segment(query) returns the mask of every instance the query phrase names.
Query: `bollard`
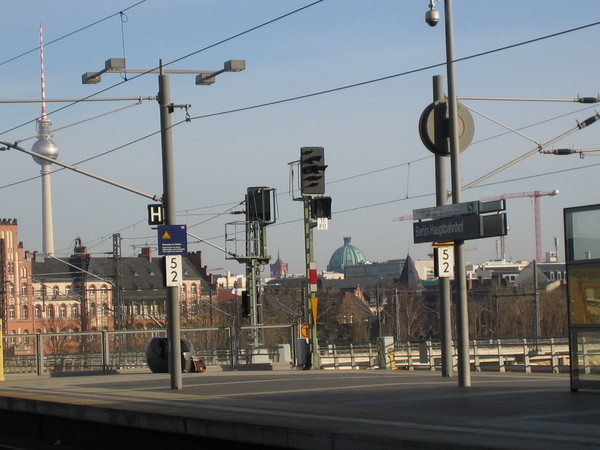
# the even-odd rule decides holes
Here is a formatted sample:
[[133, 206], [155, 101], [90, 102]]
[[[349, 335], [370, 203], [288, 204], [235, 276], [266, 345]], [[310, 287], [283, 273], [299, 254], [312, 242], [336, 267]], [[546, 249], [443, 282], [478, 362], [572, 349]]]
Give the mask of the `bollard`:
[[554, 340], [553, 337], [550, 341], [551, 353], [551, 360], [552, 372], [555, 373], [559, 373], [558, 356], [556, 352]]
[[480, 357], [479, 357], [477, 341], [475, 340], [474, 340], [472, 345], [473, 349], [474, 361], [474, 368], [475, 372], [481, 372]]
[[337, 369], [339, 368], [339, 363], [337, 353], [337, 347], [335, 344], [331, 347], [333, 347], [333, 354], [334, 364], [334, 368]]
[[407, 358], [408, 370], [414, 370], [414, 366], [411, 348], [411, 343], [409, 342], [407, 342]]
[[391, 370], [397, 370], [396, 361], [395, 355], [394, 348], [389, 348], [387, 351], [387, 355], [389, 359], [389, 366]]
[[524, 364], [524, 369], [525, 373], [531, 373], [531, 368], [529, 354], [528, 350], [527, 339], [523, 339], [523, 344]]
[[498, 338], [497, 342], [498, 362], [499, 372], [503, 373], [506, 372], [505, 362], [504, 357], [502, 353], [502, 349], [501, 340], [499, 339]]

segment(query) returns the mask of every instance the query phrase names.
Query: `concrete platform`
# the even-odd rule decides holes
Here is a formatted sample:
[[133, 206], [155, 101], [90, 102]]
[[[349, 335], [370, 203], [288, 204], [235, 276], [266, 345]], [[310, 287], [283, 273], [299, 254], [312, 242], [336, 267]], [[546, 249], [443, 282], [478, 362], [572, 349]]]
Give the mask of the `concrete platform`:
[[6, 418], [18, 419], [25, 433], [28, 426], [38, 439], [55, 440], [80, 448], [127, 448], [130, 444], [148, 449], [186, 447], [191, 443], [203, 446], [226, 442], [229, 448], [293, 448], [316, 449], [459, 448], [518, 448], [571, 449], [600, 447], [600, 393], [592, 391], [571, 392], [567, 374], [476, 373], [472, 375], [472, 387], [459, 389], [457, 378], [442, 378], [439, 372], [403, 371], [210, 371], [183, 375], [183, 390], [171, 390], [169, 374], [134, 372], [113, 375], [54, 378], [30, 376], [9, 376], [0, 385], [0, 432], [6, 433]]

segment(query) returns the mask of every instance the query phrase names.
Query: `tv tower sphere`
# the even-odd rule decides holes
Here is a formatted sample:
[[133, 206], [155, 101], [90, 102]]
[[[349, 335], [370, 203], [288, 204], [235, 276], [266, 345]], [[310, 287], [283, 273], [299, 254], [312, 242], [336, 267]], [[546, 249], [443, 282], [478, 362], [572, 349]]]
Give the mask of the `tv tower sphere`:
[[[33, 145], [31, 149], [32, 151], [41, 155], [55, 160], [58, 156], [59, 151], [57, 146], [50, 137], [50, 129], [51, 121], [47, 120], [38, 120], [38, 140]], [[33, 156], [34, 161], [42, 166], [51, 164], [49, 161]]]

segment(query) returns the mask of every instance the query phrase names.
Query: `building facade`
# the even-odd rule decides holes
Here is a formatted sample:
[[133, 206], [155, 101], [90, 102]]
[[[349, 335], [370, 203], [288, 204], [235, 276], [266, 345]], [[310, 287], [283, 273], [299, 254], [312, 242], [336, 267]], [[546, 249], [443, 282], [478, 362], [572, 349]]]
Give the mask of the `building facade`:
[[18, 228], [17, 219], [0, 219], [0, 311], [3, 322], [3, 331], [8, 334], [29, 333], [35, 331], [32, 279], [32, 255], [25, 252], [23, 244], [18, 237]]
[[[144, 248], [138, 256], [117, 258], [92, 256], [79, 241], [67, 259], [26, 252], [18, 237], [17, 219], [1, 219], [0, 225], [0, 313], [3, 320], [3, 332], [16, 337], [9, 339], [6, 351], [10, 354], [29, 354], [32, 343], [28, 335], [35, 333], [54, 333], [124, 329], [149, 329], [166, 327], [166, 291], [163, 275], [162, 258], [153, 258], [152, 248]], [[193, 252], [183, 257], [183, 282], [180, 288], [180, 302], [181, 326], [211, 326], [213, 302], [219, 301], [217, 286], [203, 265], [201, 252]]]

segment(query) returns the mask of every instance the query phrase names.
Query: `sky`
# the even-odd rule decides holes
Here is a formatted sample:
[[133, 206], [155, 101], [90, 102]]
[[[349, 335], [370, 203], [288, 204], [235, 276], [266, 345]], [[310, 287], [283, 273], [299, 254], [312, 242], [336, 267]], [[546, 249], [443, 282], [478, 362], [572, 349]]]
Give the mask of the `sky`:
[[[40, 114], [40, 104], [12, 102], [40, 99], [39, 23], [44, 25], [46, 99], [125, 98], [130, 100], [47, 103], [60, 161], [153, 195], [162, 195], [159, 109], [154, 99], [137, 104], [132, 98], [155, 96], [159, 88], [156, 74], [105, 74], [98, 85], [82, 85], [81, 74], [101, 70], [106, 59], [126, 57], [128, 69], [155, 69], [161, 59], [167, 69], [217, 71], [230, 59], [246, 60], [246, 71], [220, 74], [213, 86], [195, 86], [193, 74], [170, 75], [172, 103], [190, 106], [188, 123], [184, 108], [172, 113], [177, 221], [188, 226], [189, 232], [215, 246], [189, 238], [188, 251], [202, 251], [208, 271], [243, 273], [245, 267], [224, 253], [226, 224], [240, 221], [247, 187], [265, 186], [277, 189], [278, 221], [266, 228], [269, 254], [288, 263], [291, 274], [304, 272], [303, 208], [290, 193], [290, 163], [299, 159], [301, 146], [325, 147], [327, 194], [332, 197], [332, 216], [327, 230], [314, 230], [314, 248], [318, 270], [325, 270], [331, 255], [348, 236], [370, 261], [426, 257], [432, 250], [429, 244], [413, 244], [412, 220], [394, 220], [435, 204], [434, 155], [422, 145], [418, 131], [419, 116], [432, 99], [432, 77], [440, 74], [447, 80], [445, 64], [444, 1], [437, 4], [443, 19], [435, 28], [424, 23], [429, 0], [243, 0], [144, 0], [111, 0], [100, 2], [26, 0], [4, 4], [0, 64], [0, 140], [30, 148], [35, 141], [35, 120]], [[538, 99], [570, 100], [599, 95], [597, 45], [600, 28], [600, 1], [486, 1], [460, 0], [453, 2], [456, 93], [474, 117], [474, 142], [460, 155], [463, 186], [550, 141], [596, 114], [596, 105]], [[152, 200], [55, 166], [52, 178], [55, 255], [69, 256], [78, 237], [96, 257], [112, 252], [112, 234], [121, 233], [123, 257], [137, 255], [143, 246], [157, 247], [157, 232], [147, 224], [147, 206]], [[597, 185], [600, 153], [589, 153], [561, 156], [536, 153], [463, 192], [464, 202], [508, 194], [560, 191], [560, 195], [541, 198], [543, 250], [564, 253], [562, 208], [600, 203]], [[0, 217], [18, 219], [19, 237], [27, 251], [41, 251], [41, 193], [40, 168], [29, 155], [12, 150], [0, 153]], [[528, 196], [507, 199], [506, 257], [514, 260], [532, 260], [535, 256], [534, 201]], [[592, 124], [543, 149], [596, 149], [600, 125]], [[498, 257], [495, 237], [466, 242], [466, 260], [478, 263]], [[529, 98], [528, 102], [500, 100], [509, 98]], [[465, 97], [482, 97], [496, 100], [470, 100]]]

